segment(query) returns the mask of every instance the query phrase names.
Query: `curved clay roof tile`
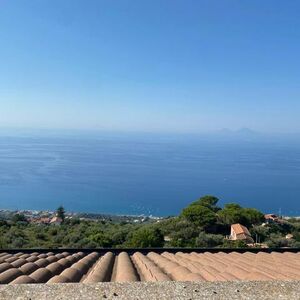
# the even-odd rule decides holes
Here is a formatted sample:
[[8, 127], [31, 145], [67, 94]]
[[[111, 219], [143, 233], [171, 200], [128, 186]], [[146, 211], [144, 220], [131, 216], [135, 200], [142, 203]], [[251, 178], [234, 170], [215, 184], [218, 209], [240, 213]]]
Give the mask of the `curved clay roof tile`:
[[52, 274], [53, 275], [59, 275], [62, 271], [64, 268], [61, 264], [57, 262], [54, 262], [52, 263], [47, 266], [46, 265], [46, 269], [48, 269]]
[[27, 260], [20, 258], [19, 259], [11, 263], [12, 266], [16, 268], [18, 268], [27, 263]]
[[13, 267], [10, 263], [4, 262], [0, 264], [0, 273], [1, 273], [11, 268], [13, 268]]
[[32, 278], [26, 275], [23, 275], [19, 277], [12, 281], [10, 284], [32, 284], [37, 282]]
[[36, 282], [43, 283], [47, 282], [52, 276], [52, 274], [48, 269], [44, 268], [39, 268], [41, 269], [38, 269], [30, 275], [31, 279], [32, 277]]
[[13, 268], [11, 269], [9, 269], [4, 272], [0, 274], [0, 284], [4, 284], [9, 283], [18, 277], [24, 275], [19, 269]]
[[28, 275], [32, 273], [38, 269], [40, 267], [34, 263], [30, 262], [25, 263], [27, 264], [22, 265], [19, 269], [26, 275]]
[[63, 276], [69, 279], [69, 282], [78, 282], [84, 274], [83, 273], [83, 272], [76, 269], [70, 268], [69, 268], [65, 270], [60, 274]]
[[52, 277], [47, 283], [51, 284], [58, 283], [68, 283], [69, 281], [69, 279], [64, 276], [60, 275], [59, 275]]
[[40, 267], [44, 267], [48, 265], [49, 263], [49, 261], [44, 258], [41, 258], [36, 261], [34, 263]]

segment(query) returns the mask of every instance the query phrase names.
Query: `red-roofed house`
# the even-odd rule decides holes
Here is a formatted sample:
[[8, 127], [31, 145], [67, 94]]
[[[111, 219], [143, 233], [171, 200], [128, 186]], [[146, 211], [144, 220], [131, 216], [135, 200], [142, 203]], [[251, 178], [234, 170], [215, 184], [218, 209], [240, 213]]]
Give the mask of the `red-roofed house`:
[[52, 218], [50, 222], [51, 225], [61, 225], [61, 224], [63, 220], [59, 217], [56, 216]]
[[39, 224], [44, 224], [46, 225], [50, 223], [51, 219], [47, 217], [43, 217], [39, 218], [36, 218], [38, 219], [32, 218], [30, 219], [30, 223]]
[[277, 215], [273, 214], [265, 214], [265, 221], [268, 223], [278, 223], [279, 221], [279, 217]]
[[231, 226], [231, 233], [229, 239], [232, 240], [241, 240], [246, 242], [247, 243], [254, 243], [254, 241], [248, 229], [244, 226], [240, 224], [234, 224], [232, 225]]

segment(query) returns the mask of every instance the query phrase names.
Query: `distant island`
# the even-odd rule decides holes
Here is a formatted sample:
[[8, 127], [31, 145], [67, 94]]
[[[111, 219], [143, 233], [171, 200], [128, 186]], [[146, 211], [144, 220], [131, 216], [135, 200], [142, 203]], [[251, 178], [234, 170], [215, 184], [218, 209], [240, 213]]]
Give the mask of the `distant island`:
[[160, 247], [235, 248], [254, 247], [258, 248], [277, 247], [300, 247], [300, 218], [285, 218], [272, 214], [265, 214], [254, 208], [245, 208], [235, 203], [226, 204], [223, 208], [218, 206], [219, 199], [215, 196], [207, 195], [193, 202], [182, 210], [180, 215], [172, 217], [157, 217], [95, 214], [91, 213], [67, 213], [62, 205], [55, 211], [38, 211], [26, 210], [18, 211], [0, 210], [0, 249], [25, 248], [138, 248]]

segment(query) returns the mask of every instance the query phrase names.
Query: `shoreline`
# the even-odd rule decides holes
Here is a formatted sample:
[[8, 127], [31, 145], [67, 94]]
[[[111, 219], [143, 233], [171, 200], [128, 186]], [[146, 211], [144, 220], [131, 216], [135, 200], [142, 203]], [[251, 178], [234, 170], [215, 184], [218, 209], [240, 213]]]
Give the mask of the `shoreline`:
[[[103, 213], [80, 211], [74, 212], [76, 211], [66, 211], [65, 213], [67, 218], [75, 217], [80, 218], [84, 218], [98, 220], [102, 218], [120, 218], [141, 219], [145, 218], [153, 220], [161, 220], [174, 217], [176, 215], [157, 216], [144, 214], [137, 214], [115, 213]], [[14, 209], [0, 208], [0, 218], [2, 214], [21, 214], [33, 216], [50, 215], [55, 215], [55, 210], [47, 210], [49, 209], [43, 210], [21, 209]], [[294, 219], [300, 219], [300, 215], [282, 215], [282, 219], [287, 219], [285, 220]]]
[[[146, 219], [149, 220], [162, 220], [168, 217], [161, 217], [150, 215], [141, 214], [137, 215], [131, 214], [122, 214], [102, 213], [98, 213], [92, 212], [94, 213], [84, 212], [77, 212], [65, 211], [66, 218], [70, 219], [75, 218], [92, 220], [113, 219], [123, 219], [121, 218], [140, 220], [142, 221]], [[7, 216], [15, 214], [22, 214], [30, 218], [37, 218], [47, 216], [54, 216], [56, 212], [53, 210], [46, 210], [14, 209], [6, 209], [0, 208], [0, 219], [2, 215]]]

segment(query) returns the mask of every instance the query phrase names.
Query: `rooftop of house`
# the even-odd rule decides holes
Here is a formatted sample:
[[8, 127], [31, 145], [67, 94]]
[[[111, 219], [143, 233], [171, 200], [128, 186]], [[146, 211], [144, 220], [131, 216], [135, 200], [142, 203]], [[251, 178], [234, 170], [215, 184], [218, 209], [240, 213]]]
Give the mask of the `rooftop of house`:
[[61, 220], [63, 219], [57, 216], [54, 216], [50, 221], [50, 223], [62, 223], [63, 220]]
[[235, 224], [231, 225], [232, 230], [238, 235], [241, 234], [248, 235], [246, 236], [251, 236], [251, 235], [248, 229], [244, 226], [240, 224]]
[[195, 282], [218, 281], [236, 281], [295, 280], [300, 280], [300, 250], [295, 252], [285, 251], [283, 253], [275, 251], [262, 251], [254, 252], [249, 250], [242, 253], [236, 251], [226, 252], [220, 250], [216, 252], [204, 252], [198, 253], [194, 251], [183, 252], [179, 251], [158, 251], [141, 252], [137, 251], [127, 252], [104, 251], [64, 251], [46, 252], [40, 251], [0, 252], [0, 284], [50, 283], [75, 283], [120, 282], [131, 282], [146, 281], [150, 282], [171, 281], [186, 281]]
[[264, 215], [265, 219], [279, 219], [279, 217], [277, 215], [273, 214], [266, 214]]

